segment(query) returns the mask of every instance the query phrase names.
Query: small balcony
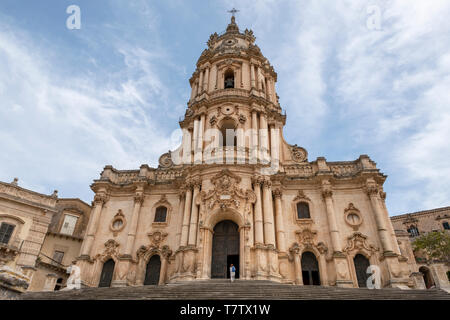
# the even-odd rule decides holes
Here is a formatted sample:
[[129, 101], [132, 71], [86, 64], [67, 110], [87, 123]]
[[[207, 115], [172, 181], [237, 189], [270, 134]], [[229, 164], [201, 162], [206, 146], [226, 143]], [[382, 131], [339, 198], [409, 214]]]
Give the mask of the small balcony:
[[4, 263], [6, 263], [14, 260], [16, 256], [20, 253], [23, 242], [23, 240], [17, 237], [13, 237], [15, 238], [10, 238], [8, 242], [0, 242], [0, 261]]

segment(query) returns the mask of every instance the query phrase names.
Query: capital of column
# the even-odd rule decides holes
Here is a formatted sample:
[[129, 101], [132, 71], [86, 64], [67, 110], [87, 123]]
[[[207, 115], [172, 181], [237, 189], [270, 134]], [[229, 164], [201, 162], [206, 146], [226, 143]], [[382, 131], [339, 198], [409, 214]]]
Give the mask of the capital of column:
[[326, 199], [332, 197], [333, 191], [332, 192], [332, 187], [331, 183], [327, 180], [323, 180], [325, 181], [322, 181], [322, 195], [324, 199]]
[[140, 204], [141, 206], [144, 200], [144, 194], [141, 192], [136, 192], [134, 196], [134, 200], [135, 204]]
[[108, 196], [105, 194], [96, 194], [94, 197], [94, 202], [93, 200], [94, 205], [104, 205], [107, 201], [108, 200]]
[[272, 192], [275, 199], [281, 199], [283, 191], [282, 193], [282, 190], [279, 188], [277, 188], [272, 191]]
[[377, 196], [377, 195], [379, 192], [379, 187], [375, 184], [370, 184], [365, 187], [365, 191], [369, 197]]
[[264, 178], [264, 180], [262, 182], [263, 187], [267, 188], [271, 188], [272, 184], [272, 183], [268, 178]]
[[199, 178], [195, 178], [191, 180], [191, 186], [195, 189], [200, 189], [202, 184], [202, 180]]
[[292, 255], [296, 255], [300, 254], [301, 249], [299, 245], [297, 244], [299, 243], [294, 243], [291, 247], [290, 249], [289, 247], [289, 251]]
[[186, 191], [182, 189], [178, 192], [179, 199], [182, 200], [184, 199], [186, 195]]
[[264, 180], [263, 177], [259, 176], [253, 176], [251, 179], [253, 185], [256, 186], [260, 186], [262, 185]]

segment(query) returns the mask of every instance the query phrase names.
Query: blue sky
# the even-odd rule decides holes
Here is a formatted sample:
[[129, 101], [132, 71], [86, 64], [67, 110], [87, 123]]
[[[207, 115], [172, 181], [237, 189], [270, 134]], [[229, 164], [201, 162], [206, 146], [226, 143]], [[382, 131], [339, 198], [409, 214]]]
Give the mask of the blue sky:
[[[119, 169], [137, 169], [143, 163], [155, 166], [160, 155], [176, 146], [172, 135], [190, 97], [189, 79], [211, 33], [224, 31], [229, 20], [228, 9], [238, 7], [237, 22], [241, 29], [249, 28], [254, 31], [257, 43], [278, 73], [277, 91], [282, 108], [288, 113], [284, 134], [288, 143], [301, 145], [308, 150], [310, 162], [321, 155], [330, 161], [353, 160], [367, 153], [388, 177], [384, 186], [390, 215], [450, 205], [450, 24], [450, 1], [330, 1], [183, 1], [131, 0], [125, 1], [1, 0], [0, 8], [0, 180], [10, 182], [17, 176], [21, 186], [49, 195], [57, 188], [60, 197], [78, 197], [89, 203], [94, 196], [89, 186], [107, 163]], [[66, 8], [73, 3], [81, 8], [81, 30], [66, 29]], [[380, 13], [379, 25], [372, 29], [368, 23], [374, 16], [373, 5]]]

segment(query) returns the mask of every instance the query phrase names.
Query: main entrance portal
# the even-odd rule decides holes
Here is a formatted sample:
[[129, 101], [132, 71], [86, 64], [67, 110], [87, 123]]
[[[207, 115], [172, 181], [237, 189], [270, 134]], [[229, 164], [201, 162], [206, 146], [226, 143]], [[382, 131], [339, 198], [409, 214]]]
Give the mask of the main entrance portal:
[[239, 249], [240, 247], [238, 225], [228, 219], [224, 221], [220, 222], [215, 226], [214, 231], [212, 246], [211, 278], [229, 278], [230, 274], [229, 269], [231, 263], [236, 267], [236, 278], [239, 278]]

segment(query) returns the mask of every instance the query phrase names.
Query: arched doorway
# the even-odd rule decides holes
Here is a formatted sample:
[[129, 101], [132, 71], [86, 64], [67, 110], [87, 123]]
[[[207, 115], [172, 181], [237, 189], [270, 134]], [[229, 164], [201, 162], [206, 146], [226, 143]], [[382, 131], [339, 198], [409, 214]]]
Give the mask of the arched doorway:
[[419, 272], [421, 272], [423, 276], [426, 288], [428, 289], [434, 286], [435, 285], [430, 271], [427, 267], [420, 267], [419, 270]]
[[318, 262], [315, 256], [312, 252], [304, 252], [302, 255], [301, 259], [301, 263], [303, 283], [305, 285], [320, 285], [320, 276]]
[[218, 223], [214, 228], [214, 232], [212, 244], [211, 278], [229, 278], [229, 267], [231, 263], [236, 267], [236, 278], [239, 278], [239, 249], [240, 247], [238, 225], [229, 220], [225, 220]]
[[157, 255], [153, 255], [150, 259], [147, 265], [146, 270], [145, 280], [144, 281], [144, 285], [158, 285], [160, 276], [161, 265], [161, 261], [159, 256]]
[[365, 256], [361, 254], [357, 254], [354, 258], [354, 265], [357, 278], [358, 286], [360, 288], [368, 287], [367, 286], [367, 280], [370, 275], [367, 272], [368, 267], [370, 266], [370, 262], [369, 261]]
[[115, 263], [113, 259], [108, 259], [103, 265], [102, 272], [100, 278], [99, 287], [110, 287], [113, 276], [114, 269], [115, 267]]
[[56, 283], [55, 286], [54, 291], [58, 291], [61, 290], [61, 289], [63, 285], [63, 278], [58, 278]]

